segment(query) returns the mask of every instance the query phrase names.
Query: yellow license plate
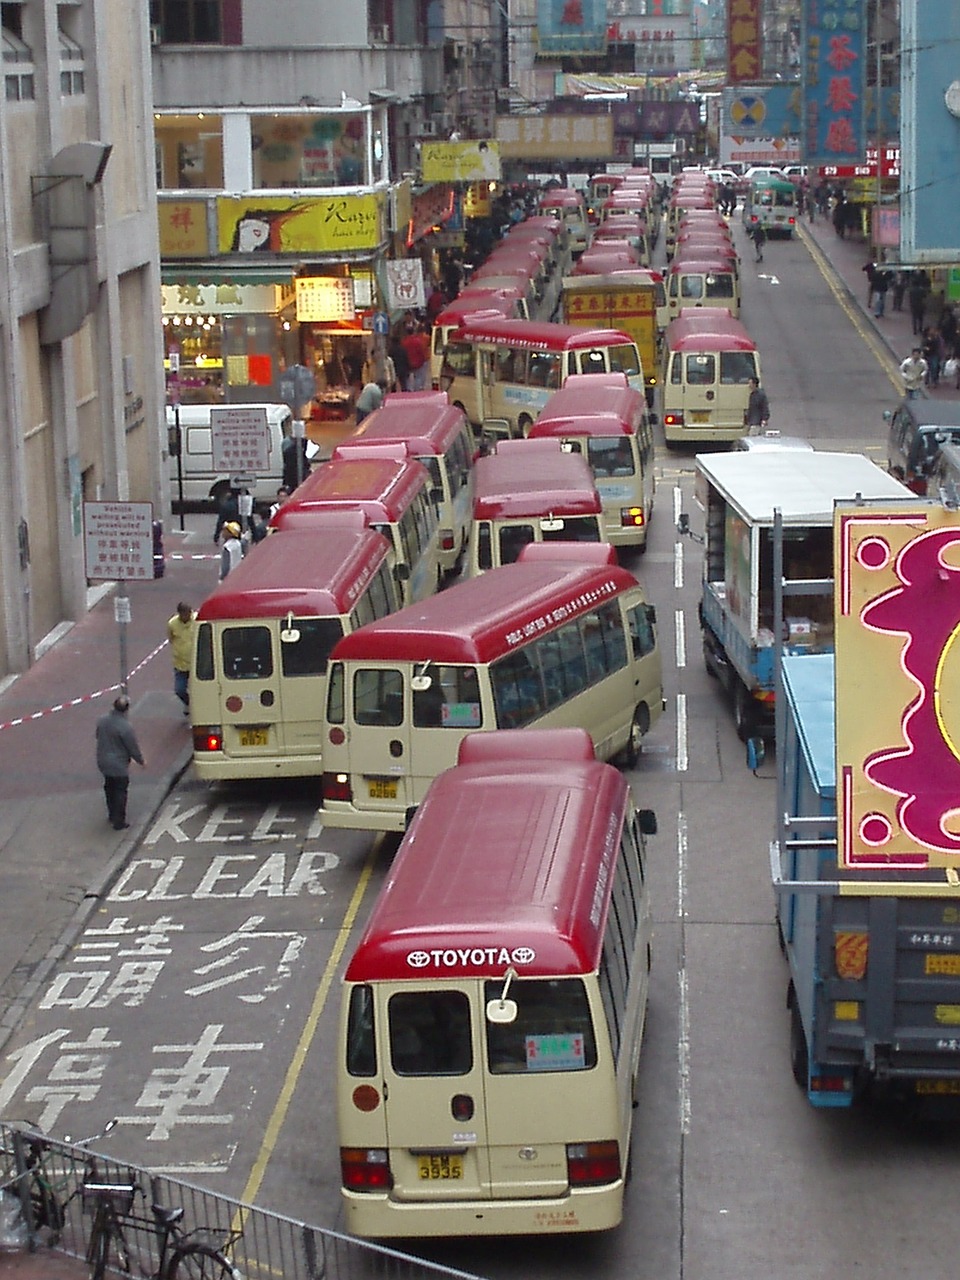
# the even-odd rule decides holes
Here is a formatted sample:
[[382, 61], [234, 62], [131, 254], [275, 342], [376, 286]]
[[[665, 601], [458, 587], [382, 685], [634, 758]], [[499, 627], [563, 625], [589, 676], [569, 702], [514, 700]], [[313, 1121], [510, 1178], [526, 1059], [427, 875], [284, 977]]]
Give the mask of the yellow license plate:
[[462, 1156], [458, 1154], [432, 1154], [418, 1156], [418, 1176], [421, 1181], [451, 1180], [461, 1180], [463, 1175]]
[[369, 798], [377, 800], [396, 800], [398, 792], [398, 784], [396, 780], [390, 779], [368, 779]]
[[248, 728], [239, 731], [239, 742], [242, 747], [266, 747], [269, 742], [269, 730], [266, 728]]
[[915, 1091], [918, 1095], [927, 1096], [955, 1096], [960, 1095], [960, 1080], [952, 1079], [928, 1079], [915, 1081]]
[[703, 423], [709, 421], [710, 417], [710, 412], [705, 410], [697, 410], [691, 412], [691, 421], [698, 423]]

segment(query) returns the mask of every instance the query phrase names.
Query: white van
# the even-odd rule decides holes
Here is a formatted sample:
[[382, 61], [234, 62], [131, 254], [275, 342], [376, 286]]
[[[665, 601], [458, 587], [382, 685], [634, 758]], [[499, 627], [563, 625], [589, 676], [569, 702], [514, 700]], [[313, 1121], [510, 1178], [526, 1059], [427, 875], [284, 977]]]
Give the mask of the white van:
[[[183, 499], [185, 503], [218, 504], [230, 487], [230, 474], [213, 470], [211, 410], [220, 407], [236, 410], [266, 409], [269, 440], [268, 467], [264, 474], [255, 476], [256, 486], [249, 486], [259, 502], [272, 501], [283, 477], [282, 441], [293, 434], [293, 420], [290, 408], [284, 404], [266, 404], [194, 405], [166, 406], [166, 416], [168, 432], [171, 489], [174, 506], [180, 503], [179, 479], [182, 469]], [[176, 450], [177, 413], [179, 414], [180, 440], [179, 461]]]

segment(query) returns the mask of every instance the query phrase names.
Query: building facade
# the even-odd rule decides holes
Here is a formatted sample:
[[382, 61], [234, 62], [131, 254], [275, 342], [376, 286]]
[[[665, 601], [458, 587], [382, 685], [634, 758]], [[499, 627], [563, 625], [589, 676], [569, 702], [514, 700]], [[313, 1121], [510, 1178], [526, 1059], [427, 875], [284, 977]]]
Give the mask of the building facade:
[[89, 606], [83, 551], [83, 501], [89, 499], [149, 500], [161, 512], [165, 500], [160, 466], [163, 401], [155, 181], [153, 168], [147, 12], [125, 0], [25, 0], [2, 5], [4, 93], [0, 99], [0, 401], [0, 490], [4, 499], [4, 518], [0, 523], [0, 588], [4, 607], [0, 627], [0, 677], [24, 670], [52, 638]]

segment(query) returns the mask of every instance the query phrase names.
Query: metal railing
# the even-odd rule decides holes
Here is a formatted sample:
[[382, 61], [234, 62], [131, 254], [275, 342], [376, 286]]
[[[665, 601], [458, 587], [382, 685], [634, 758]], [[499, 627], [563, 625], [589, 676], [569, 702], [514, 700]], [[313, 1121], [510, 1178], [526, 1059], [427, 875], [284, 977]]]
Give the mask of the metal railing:
[[[46, 1247], [81, 1261], [90, 1261], [92, 1240], [100, 1231], [102, 1244], [104, 1214], [97, 1207], [110, 1203], [106, 1271], [126, 1272], [143, 1280], [188, 1280], [193, 1270], [187, 1256], [194, 1247], [222, 1253], [235, 1280], [482, 1280], [477, 1276], [248, 1205], [182, 1181], [150, 1174], [147, 1170], [71, 1143], [52, 1139], [29, 1127], [0, 1124], [0, 1196], [7, 1209], [18, 1199], [22, 1216], [24, 1248]], [[182, 1216], [168, 1212], [183, 1209]]]

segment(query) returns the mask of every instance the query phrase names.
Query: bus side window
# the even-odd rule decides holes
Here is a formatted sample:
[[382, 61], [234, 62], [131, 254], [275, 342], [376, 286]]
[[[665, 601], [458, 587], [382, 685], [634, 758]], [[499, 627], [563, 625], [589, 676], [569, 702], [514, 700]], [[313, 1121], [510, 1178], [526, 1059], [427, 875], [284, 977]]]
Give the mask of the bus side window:
[[343, 663], [332, 663], [328, 677], [327, 698], [327, 718], [330, 724], [343, 724], [345, 720], [344, 677]]
[[486, 570], [493, 568], [491, 525], [489, 521], [480, 521], [476, 528], [477, 542], [477, 561], [479, 569]]
[[204, 622], [198, 627], [194, 676], [199, 680], [212, 680], [214, 676], [212, 627], [210, 623]]
[[656, 646], [654, 627], [654, 615], [652, 606], [642, 603], [628, 610], [628, 616], [633, 656], [636, 661], [652, 652]]
[[715, 368], [713, 356], [698, 354], [687, 356], [687, 382], [689, 386], [712, 385], [715, 380]]
[[497, 716], [498, 727], [506, 728], [522, 727], [543, 712], [544, 700], [539, 673], [533, 665], [529, 653], [521, 651], [507, 655], [491, 665], [490, 674]]
[[271, 676], [273, 672], [273, 661], [270, 629], [262, 626], [242, 627], [229, 627], [223, 630], [221, 639], [224, 676], [229, 679], [259, 679]]
[[681, 355], [674, 355], [670, 357], [669, 382], [674, 386], [679, 386], [682, 382], [682, 369], [683, 359]]
[[299, 633], [299, 639], [294, 642], [280, 642], [280, 653], [282, 670], [285, 677], [324, 675], [332, 648], [343, 635], [343, 628], [339, 618], [320, 618], [312, 617], [295, 619], [295, 628]]
[[[597, 1048], [584, 982], [578, 978], [522, 979], [511, 985], [510, 995], [518, 1005], [517, 1020], [508, 1024], [486, 1023], [488, 1068], [494, 1074], [529, 1072], [586, 1070], [597, 1066]], [[484, 982], [485, 1003], [498, 998], [502, 990], [502, 980]]]
[[472, 1069], [473, 1061], [469, 1001], [464, 993], [457, 991], [400, 992], [390, 998], [388, 1006], [388, 1022], [391, 1063], [395, 1074], [405, 1076], [434, 1075], [464, 1075]]
[[346, 1038], [346, 1068], [350, 1076], [373, 1077], [377, 1070], [373, 993], [370, 985], [358, 985], [351, 991]]
[[523, 547], [535, 541], [534, 531], [532, 525], [508, 525], [501, 528], [499, 534], [499, 565], [514, 564], [518, 558]]
[[355, 672], [353, 697], [354, 705], [354, 718], [357, 724], [368, 726], [397, 727], [403, 722], [403, 685], [401, 672], [397, 669], [360, 669]]

